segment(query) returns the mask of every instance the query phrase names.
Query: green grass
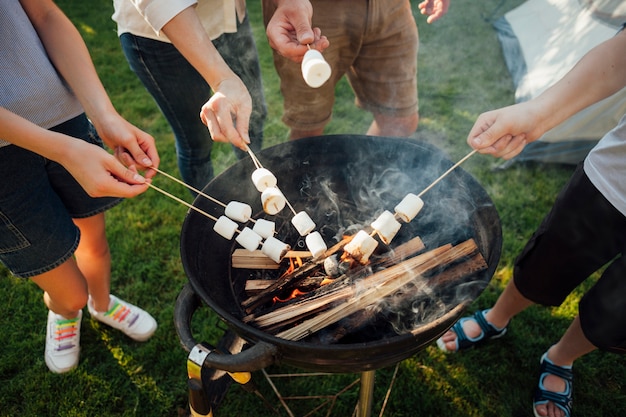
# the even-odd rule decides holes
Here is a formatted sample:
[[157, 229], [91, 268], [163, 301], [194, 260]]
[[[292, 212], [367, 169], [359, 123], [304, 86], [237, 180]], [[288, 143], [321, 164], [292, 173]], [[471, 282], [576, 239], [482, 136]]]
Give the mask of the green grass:
[[[172, 320], [175, 299], [186, 281], [179, 255], [179, 233], [187, 209], [151, 190], [108, 212], [108, 232], [113, 258], [113, 292], [152, 311], [161, 326], [149, 343], [137, 343], [86, 318], [83, 325], [81, 362], [77, 370], [63, 376], [49, 373], [43, 359], [46, 312], [36, 285], [15, 278], [0, 267], [0, 329], [4, 338], [0, 348], [0, 416], [130, 416], [157, 417], [178, 416], [187, 405], [186, 376], [186, 354], [180, 346]], [[593, 277], [556, 309], [532, 307], [515, 319], [506, 337], [483, 348], [456, 355], [445, 355], [432, 345], [398, 365], [398, 373], [385, 410], [386, 417], [441, 416], [529, 416], [539, 357], [562, 333], [576, 313], [578, 300], [593, 281]], [[448, 14], [434, 25], [427, 25], [423, 16], [415, 13], [420, 30], [419, 72], [420, 124], [418, 136], [445, 150], [454, 161], [468, 153], [465, 137], [479, 113], [513, 102], [513, 89], [490, 18], [510, 10], [523, 0], [454, 1]], [[504, 237], [502, 260], [490, 285], [472, 305], [470, 311], [491, 305], [510, 278], [514, 259], [552, 204], [556, 194], [572, 172], [572, 167], [532, 165], [516, 166], [507, 170], [493, 170], [500, 162], [486, 156], [474, 156], [462, 167], [476, 177], [493, 199], [500, 214]], [[165, 120], [125, 62], [116, 34], [111, 0], [72, 1], [64, 0], [58, 2], [80, 29], [88, 45], [102, 79], [117, 108], [127, 119], [155, 135], [165, 171], [177, 175], [173, 138]], [[575, 413], [579, 416], [626, 416], [625, 364], [619, 356], [594, 352], [575, 364]], [[288, 132], [280, 120], [283, 105], [261, 21], [259, 1], [248, 2], [260, 52], [269, 111], [265, 146], [283, 143]], [[345, 82], [338, 87], [336, 109], [327, 133], [364, 133], [372, 117], [354, 107], [352, 93]], [[326, 377], [294, 378], [275, 382], [284, 394], [333, 394], [360, 376], [339, 374]], [[273, 416], [258, 398], [232, 385], [217, 416]], [[208, 309], [200, 309], [192, 323], [198, 339], [216, 343], [220, 332], [215, 315]], [[373, 414], [378, 416], [394, 367], [376, 371]], [[359, 393], [355, 388], [339, 398], [332, 416], [351, 416]], [[214, 157], [218, 173], [235, 161], [229, 146], [218, 145]], [[286, 417], [261, 371], [253, 374], [262, 394]], [[188, 197], [187, 190], [159, 177], [156, 184], [182, 197]], [[311, 402], [299, 406], [289, 403], [300, 417], [313, 406]], [[267, 372], [295, 371], [287, 366], [272, 366]], [[326, 415], [326, 409], [315, 415]]]

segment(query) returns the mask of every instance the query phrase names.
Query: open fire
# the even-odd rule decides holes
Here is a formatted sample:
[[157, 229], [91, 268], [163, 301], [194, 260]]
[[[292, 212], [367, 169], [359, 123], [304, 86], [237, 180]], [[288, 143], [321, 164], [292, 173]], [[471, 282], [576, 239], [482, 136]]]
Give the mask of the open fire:
[[[303, 261], [300, 257], [290, 258], [285, 271], [274, 279], [249, 279], [245, 285], [248, 298], [241, 302], [248, 314], [243, 321], [284, 339], [301, 340], [329, 327], [334, 326], [323, 338], [325, 342], [331, 343], [376, 321], [378, 314], [386, 314], [376, 307], [394, 298], [394, 304], [409, 304], [420, 298], [437, 293], [452, 283], [456, 284], [471, 275], [488, 267], [474, 241], [470, 239], [455, 246], [448, 244], [427, 251], [421, 239], [416, 237], [397, 247], [377, 256], [364, 265], [351, 259], [344, 253], [338, 262], [344, 265], [341, 275], [333, 275], [329, 270], [337, 271], [336, 265], [328, 266], [328, 261], [349, 242], [351, 237], [347, 237], [327, 251], [322, 259]], [[235, 251], [232, 262], [234, 268], [251, 267], [251, 263], [243, 261], [248, 254]]]

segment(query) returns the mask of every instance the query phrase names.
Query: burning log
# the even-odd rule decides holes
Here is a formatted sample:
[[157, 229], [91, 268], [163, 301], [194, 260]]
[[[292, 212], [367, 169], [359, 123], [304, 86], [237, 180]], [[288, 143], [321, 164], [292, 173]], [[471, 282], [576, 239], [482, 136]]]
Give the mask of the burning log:
[[[276, 296], [286, 290], [299, 287], [302, 280], [315, 273], [318, 269], [322, 269], [324, 263], [328, 258], [341, 250], [351, 240], [351, 236], [347, 236], [334, 246], [328, 249], [323, 256], [315, 260], [309, 260], [300, 267], [280, 277], [270, 285], [245, 300], [242, 304], [249, 313], [253, 311], [260, 305], [272, 300]], [[400, 261], [405, 258], [413, 255], [424, 249], [424, 245], [422, 241], [418, 236], [394, 248], [390, 255], [381, 261], [380, 266], [386, 266]], [[244, 259], [251, 256], [249, 251], [236, 251], [237, 255], [237, 262], [233, 253], [233, 264], [242, 265], [250, 265], [254, 262], [262, 263], [267, 262], [258, 257], [252, 262]]]
[[471, 239], [456, 246], [446, 245], [373, 274], [367, 279], [367, 283], [363, 283], [364, 291], [360, 291], [352, 286], [339, 291], [344, 298], [351, 300], [335, 306], [293, 327], [279, 333], [275, 336], [290, 340], [300, 340], [336, 322], [377, 302], [382, 298], [389, 296], [405, 285], [419, 278], [428, 272], [475, 254], [477, 250], [475, 242]]
[[[358, 296], [357, 291], [353, 285], [346, 284], [347, 279], [337, 285], [333, 291], [326, 291], [318, 296], [314, 295], [264, 314], [257, 317], [251, 315], [245, 318], [244, 321], [253, 322], [259, 327], [268, 329], [280, 327], [302, 319], [318, 312], [322, 309], [327, 309], [334, 304]], [[418, 270], [413, 273], [424, 273], [430, 269], [435, 269], [466, 255], [465, 250], [477, 251], [473, 240], [457, 246], [451, 254], [452, 245], [445, 245], [373, 274], [359, 281], [359, 288], [370, 288], [383, 285], [409, 270]], [[403, 257], [411, 253], [408, 248], [415, 248], [415, 240], [394, 252], [396, 257]], [[428, 269], [418, 269], [423, 265], [427, 265]], [[473, 272], [474, 268], [469, 268], [469, 272]], [[395, 260], [390, 258], [388, 262]]]
[[323, 262], [325, 258], [341, 250], [351, 239], [351, 237], [346, 237], [326, 251], [324, 255], [318, 259], [308, 261], [300, 267], [291, 272], [280, 277], [269, 287], [260, 293], [250, 297], [242, 302], [243, 307], [249, 312], [258, 306], [266, 302], [271, 301], [273, 297], [282, 292], [288, 286], [296, 287], [298, 281], [303, 280], [319, 267]]

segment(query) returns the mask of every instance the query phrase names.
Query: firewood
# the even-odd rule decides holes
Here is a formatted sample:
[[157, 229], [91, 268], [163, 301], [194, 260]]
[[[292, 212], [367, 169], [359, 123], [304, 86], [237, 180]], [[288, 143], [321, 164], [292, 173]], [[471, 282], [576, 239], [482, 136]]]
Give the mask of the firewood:
[[353, 289], [355, 297], [295, 326], [279, 333], [275, 336], [289, 340], [300, 340], [348, 316], [377, 302], [381, 298], [392, 294], [402, 287], [424, 274], [436, 268], [471, 255], [478, 249], [472, 239], [451, 248], [447, 248], [439, 255], [417, 264], [413, 258], [372, 275], [372, 277], [377, 276], [382, 282], [376, 285], [368, 285], [366, 290], [359, 292]]
[[[234, 250], [231, 259], [231, 267], [239, 269], [268, 269], [270, 270], [279, 269], [281, 265], [275, 262], [264, 254], [261, 250], [250, 251], [239, 248]], [[311, 257], [311, 253], [308, 251], [288, 251], [283, 258], [299, 258], [304, 260]]]
[[339, 251], [352, 239], [349, 235], [327, 250], [323, 256], [315, 260], [309, 260], [300, 267], [296, 269], [292, 272], [279, 277], [274, 284], [259, 293], [252, 296], [242, 302], [242, 306], [249, 312], [253, 311], [258, 306], [269, 301], [278, 293], [282, 292], [286, 286], [295, 281], [297, 287], [297, 281], [305, 278], [322, 265], [325, 258]]
[[[275, 309], [271, 312], [255, 318], [254, 322], [259, 328], [273, 326], [277, 323], [288, 320], [295, 317], [302, 318], [318, 311], [320, 306], [329, 306], [333, 303], [351, 298], [355, 295], [355, 288], [351, 285], [344, 285], [337, 290], [331, 293], [323, 295], [311, 301], [307, 300], [302, 302]], [[453, 246], [448, 244], [412, 258], [408, 261], [396, 265], [373, 274], [360, 281], [358, 286], [367, 288], [383, 284], [391, 275], [404, 272], [408, 269], [412, 269], [428, 261], [442, 255]], [[251, 321], [251, 317], [247, 317], [245, 321]], [[408, 266], [406, 262], [411, 262]]]
[[[399, 305], [412, 303], [423, 298], [431, 298], [433, 292], [439, 292], [444, 290], [444, 288], [451, 284], [458, 284], [474, 274], [489, 267], [480, 253], [477, 253], [470, 258], [457, 263], [441, 272], [425, 278], [423, 281], [424, 287], [418, 292], [411, 291], [406, 293], [395, 299], [395, 305]], [[325, 343], [336, 343], [344, 337], [359, 331], [376, 320], [378, 313], [377, 309], [369, 308], [365, 308], [347, 317], [335, 326], [330, 333], [324, 335], [324, 339]]]

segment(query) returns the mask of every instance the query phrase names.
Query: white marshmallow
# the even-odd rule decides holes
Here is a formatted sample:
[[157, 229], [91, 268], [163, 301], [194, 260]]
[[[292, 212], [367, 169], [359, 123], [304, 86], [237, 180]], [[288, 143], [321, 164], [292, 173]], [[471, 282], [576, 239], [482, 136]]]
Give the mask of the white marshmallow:
[[310, 48], [305, 54], [301, 66], [302, 75], [307, 85], [313, 88], [317, 88], [324, 84], [330, 77], [332, 71], [330, 66], [319, 51]]
[[267, 214], [274, 215], [280, 212], [284, 207], [286, 203], [286, 199], [282, 193], [278, 188], [274, 187], [268, 187], [261, 193], [261, 198], [263, 209]]
[[236, 223], [226, 216], [220, 216], [214, 225], [213, 230], [219, 234], [226, 239], [231, 240], [238, 227], [237, 223]]
[[245, 227], [239, 234], [235, 239], [240, 245], [249, 251], [255, 251], [258, 247], [263, 238], [253, 231], [249, 227]]
[[385, 210], [375, 221], [371, 223], [372, 228], [375, 230], [381, 239], [385, 244], [389, 244], [393, 238], [397, 233], [401, 226], [400, 222], [397, 221], [394, 216], [390, 211]]
[[327, 246], [322, 237], [320, 233], [316, 231], [307, 235], [305, 239], [306, 244], [313, 258], [317, 258], [326, 252]]
[[268, 238], [274, 235], [275, 231], [275, 223], [264, 219], [257, 219], [252, 229], [256, 233], [264, 238]]
[[234, 220], [240, 222], [246, 222], [250, 219], [252, 212], [252, 208], [247, 204], [235, 201], [230, 201], [227, 205], [225, 209], [225, 215]]
[[315, 229], [316, 225], [307, 213], [303, 211], [301, 211], [294, 216], [291, 221], [293, 225], [297, 230], [301, 236], [306, 236]]
[[422, 208], [424, 204], [423, 200], [418, 196], [409, 192], [404, 198], [395, 208], [395, 212], [403, 221], [407, 223], [411, 221], [419, 212]]
[[280, 262], [286, 253], [291, 247], [287, 244], [277, 239], [270, 235], [264, 242], [262, 246], [262, 252], [277, 263], [281, 263]]
[[271, 187], [275, 187], [277, 183], [277, 180], [273, 173], [267, 169], [263, 168], [258, 168], [254, 170], [251, 176], [253, 183], [259, 192], [263, 192], [266, 188]]
[[377, 247], [378, 242], [365, 231], [361, 230], [355, 235], [349, 243], [345, 245], [344, 250], [346, 252], [353, 258], [357, 260], [363, 264], [367, 263], [369, 257]]

